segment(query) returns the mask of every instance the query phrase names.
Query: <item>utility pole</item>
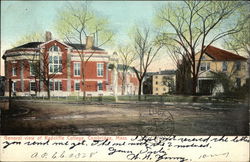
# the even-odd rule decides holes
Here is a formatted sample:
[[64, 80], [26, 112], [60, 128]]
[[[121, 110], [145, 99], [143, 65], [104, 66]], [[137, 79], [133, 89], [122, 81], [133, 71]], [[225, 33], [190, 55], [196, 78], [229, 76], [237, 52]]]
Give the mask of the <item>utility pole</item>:
[[117, 93], [118, 89], [117, 91], [118, 85], [118, 75], [117, 77], [118, 73], [117, 70], [118, 72], [118, 56], [116, 52], [115, 53], [114, 51], [112, 60], [114, 64], [114, 68], [113, 71], [114, 69], [113, 75], [114, 73], [113, 82], [114, 87], [113, 91], [114, 89], [115, 102], [119, 101], [118, 100], [118, 94]]
[[10, 78], [9, 81], [9, 109], [11, 109], [11, 101], [12, 103], [11, 99], [12, 101], [12, 95], [11, 97], [12, 93], [12, 84], [13, 82]]

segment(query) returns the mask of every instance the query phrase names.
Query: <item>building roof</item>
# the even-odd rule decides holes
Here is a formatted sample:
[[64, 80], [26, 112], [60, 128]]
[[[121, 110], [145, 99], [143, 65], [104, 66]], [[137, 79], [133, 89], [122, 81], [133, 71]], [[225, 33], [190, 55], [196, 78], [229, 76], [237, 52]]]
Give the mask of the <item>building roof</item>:
[[155, 72], [147, 72], [146, 76], [147, 74], [147, 76], [158, 75], [175, 75], [176, 73], [176, 71], [174, 70], [161, 70], [163, 71]]
[[157, 75], [175, 75], [176, 73], [176, 71], [174, 70], [162, 70], [164, 71], [157, 72], [156, 76]]
[[11, 50], [23, 48], [38, 48], [39, 45], [43, 43], [44, 42], [31, 42], [24, 44], [20, 46], [12, 48]]
[[[86, 44], [82, 44], [70, 43], [64, 43], [66, 44], [74, 48], [74, 49], [81, 50], [85, 50], [86, 48]], [[92, 49], [93, 50], [103, 50], [101, 51], [105, 50], [98, 47], [93, 46]]]
[[[43, 43], [46, 43], [44, 42], [31, 42], [24, 44], [13, 48], [9, 50], [6, 51], [8, 51], [20, 49], [26, 49], [24, 48], [28, 49], [33, 48], [38, 48], [39, 45]], [[69, 43], [64, 43], [76, 49], [80, 50], [84, 50], [86, 49], [86, 45], [85, 44]], [[93, 50], [105, 50], [98, 47], [93, 46], [92, 49]]]
[[225, 50], [218, 48], [215, 47], [210, 45], [206, 48], [206, 51], [204, 52], [215, 60], [220, 61], [227, 61], [242, 60], [246, 60], [246, 58], [241, 56]]

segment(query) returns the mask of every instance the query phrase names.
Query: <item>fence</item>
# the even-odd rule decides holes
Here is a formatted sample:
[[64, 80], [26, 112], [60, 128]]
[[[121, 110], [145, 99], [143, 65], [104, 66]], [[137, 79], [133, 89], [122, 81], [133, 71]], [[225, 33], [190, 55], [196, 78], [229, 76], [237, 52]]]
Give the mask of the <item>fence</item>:
[[[191, 96], [171, 95], [142, 95], [140, 101], [149, 102], [194, 102], [203, 103], [210, 102], [214, 103], [221, 102], [239, 102], [239, 100], [231, 99], [233, 98], [223, 97], [202, 96]], [[51, 96], [49, 100], [46, 96], [13, 96], [12, 99], [15, 100], [41, 100], [55, 102], [55, 101], [60, 102], [60, 101], [65, 102], [115, 102], [115, 97], [113, 96], [101, 96], [103, 95], [95, 96], [87, 95], [84, 101], [82, 96]], [[128, 95], [126, 96], [118, 96], [118, 100], [121, 101], [127, 101], [125, 102], [134, 101], [134, 102], [138, 101], [138, 95]], [[0, 96], [0, 102], [6, 100], [8, 100], [8, 97], [4, 96]]]

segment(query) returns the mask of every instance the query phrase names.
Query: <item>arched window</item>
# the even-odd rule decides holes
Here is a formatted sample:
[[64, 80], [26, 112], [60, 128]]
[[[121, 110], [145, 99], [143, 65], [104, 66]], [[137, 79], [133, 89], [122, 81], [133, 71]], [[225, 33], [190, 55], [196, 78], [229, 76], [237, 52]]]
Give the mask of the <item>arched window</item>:
[[58, 46], [53, 46], [48, 50], [50, 51], [49, 54], [49, 72], [52, 73], [61, 73], [62, 71], [62, 57], [60, 51], [59, 53], [60, 49]]
[[52, 46], [49, 50], [49, 51], [54, 52], [59, 52], [60, 50], [60, 48], [59, 47], [54, 45], [55, 46]]

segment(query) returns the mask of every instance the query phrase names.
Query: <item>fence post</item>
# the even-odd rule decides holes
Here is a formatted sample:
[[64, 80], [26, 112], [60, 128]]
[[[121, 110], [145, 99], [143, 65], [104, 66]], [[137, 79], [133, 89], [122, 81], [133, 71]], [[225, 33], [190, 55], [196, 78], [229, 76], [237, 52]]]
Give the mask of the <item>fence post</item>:
[[163, 102], [163, 96], [161, 94], [160, 98], [160, 102]]

